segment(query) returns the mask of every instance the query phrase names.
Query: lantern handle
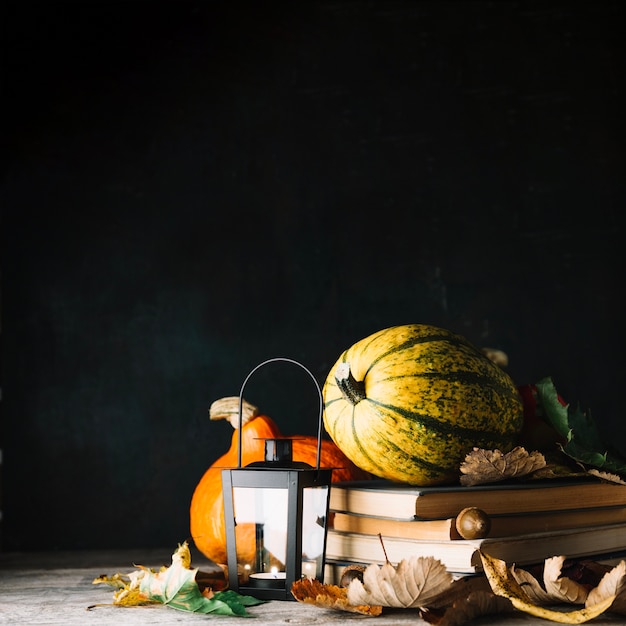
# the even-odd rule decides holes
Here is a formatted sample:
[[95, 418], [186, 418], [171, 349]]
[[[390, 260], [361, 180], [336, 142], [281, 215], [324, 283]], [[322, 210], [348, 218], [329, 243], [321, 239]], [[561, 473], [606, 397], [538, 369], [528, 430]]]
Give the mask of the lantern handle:
[[320, 404], [318, 422], [317, 449], [316, 470], [320, 469], [322, 433], [323, 397], [321, 389], [317, 380], [310, 370], [298, 361], [284, 357], [276, 357], [267, 360], [259, 364], [251, 370], [243, 382], [240, 392], [239, 399], [238, 434], [238, 468], [242, 468], [242, 432], [244, 388], [252, 375], [260, 368], [270, 363], [277, 362], [284, 362], [291, 363], [300, 367], [312, 378], [318, 392]]

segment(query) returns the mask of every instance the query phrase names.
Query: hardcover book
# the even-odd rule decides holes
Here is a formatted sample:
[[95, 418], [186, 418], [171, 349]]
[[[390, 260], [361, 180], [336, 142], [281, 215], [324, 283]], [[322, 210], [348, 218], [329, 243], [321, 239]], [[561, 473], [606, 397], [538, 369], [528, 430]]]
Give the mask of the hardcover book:
[[335, 511], [396, 518], [443, 519], [456, 517], [462, 509], [472, 506], [482, 509], [489, 515], [505, 515], [554, 511], [563, 511], [604, 507], [626, 507], [626, 486], [593, 478], [576, 480], [549, 479], [539, 482], [515, 483], [502, 483], [473, 486], [450, 485], [429, 487], [418, 487], [381, 480], [342, 482], [332, 483], [330, 494], [330, 510]]
[[387, 559], [394, 565], [411, 556], [433, 557], [441, 561], [450, 572], [469, 574], [483, 571], [479, 550], [508, 563], [520, 565], [537, 563], [554, 556], [564, 556], [571, 558], [604, 555], [621, 552], [626, 548], [626, 523], [617, 524], [504, 537], [488, 537], [483, 539], [465, 540], [419, 540], [345, 532], [329, 529], [327, 536], [326, 559], [330, 562], [352, 562], [364, 564], [376, 563], [383, 564]]
[[[575, 528], [622, 523], [626, 523], [626, 507], [611, 507], [607, 508], [582, 509], [567, 511], [553, 511], [533, 513], [491, 516], [489, 537], [501, 537], [540, 532], [548, 532]], [[412, 518], [398, 519], [379, 516], [371, 516], [340, 512], [330, 512], [329, 528], [339, 531], [376, 535], [381, 534], [386, 537], [429, 540], [433, 539], [446, 540], [460, 540], [461, 537], [456, 529], [456, 518], [449, 518], [433, 520], [424, 520]]]

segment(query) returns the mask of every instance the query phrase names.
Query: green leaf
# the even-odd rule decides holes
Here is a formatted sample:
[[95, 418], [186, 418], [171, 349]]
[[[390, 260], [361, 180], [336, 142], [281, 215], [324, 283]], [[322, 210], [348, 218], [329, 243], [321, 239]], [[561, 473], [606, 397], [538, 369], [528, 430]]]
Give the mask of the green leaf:
[[234, 602], [238, 602], [246, 606], [255, 606], [266, 602], [251, 596], [245, 596], [238, 593], [232, 590], [226, 590], [224, 591], [216, 592], [214, 597], [216, 597], [228, 603]]
[[208, 598], [203, 595], [195, 580], [197, 569], [187, 569], [180, 563], [174, 562], [170, 567], [160, 573], [147, 572], [141, 580], [140, 591], [148, 596], [150, 600], [155, 600], [173, 608], [184, 611], [207, 614], [247, 616], [246, 606], [254, 606], [264, 602], [249, 596], [243, 596], [231, 590], [215, 593], [213, 597]]
[[626, 476], [626, 460], [619, 455], [611, 452], [603, 440], [600, 432], [589, 411], [585, 412], [578, 406], [574, 407], [570, 404], [563, 406], [558, 399], [558, 394], [552, 379], [548, 377], [543, 379], [536, 384], [538, 402], [540, 403], [545, 417], [552, 426], [567, 442], [561, 446], [564, 453], [571, 458], [580, 463], [603, 471], [615, 473], [623, 477]]

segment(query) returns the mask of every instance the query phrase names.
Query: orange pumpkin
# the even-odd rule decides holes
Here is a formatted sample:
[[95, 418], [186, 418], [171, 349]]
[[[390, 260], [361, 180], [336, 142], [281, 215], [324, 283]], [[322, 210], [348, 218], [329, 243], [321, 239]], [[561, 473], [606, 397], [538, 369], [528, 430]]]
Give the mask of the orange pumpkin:
[[[190, 532], [197, 549], [208, 558], [219, 564], [227, 563], [226, 542], [221, 472], [223, 468], [237, 467], [239, 438], [237, 427], [239, 418], [239, 397], [228, 397], [215, 401], [211, 406], [209, 414], [211, 420], [226, 419], [230, 421], [234, 429], [229, 450], [215, 461], [206, 471], [195, 488], [190, 505]], [[244, 400], [242, 413], [241, 456], [242, 467], [264, 458], [264, 439], [282, 437], [281, 432], [275, 422], [268, 416], [259, 414], [258, 409]], [[331, 440], [322, 440], [320, 466], [333, 468], [332, 482], [369, 479], [372, 475], [355, 466]], [[315, 466], [317, 462], [317, 436], [299, 436], [293, 440], [293, 459]], [[246, 540], [238, 539], [238, 549], [253, 551], [254, 534], [250, 533]], [[247, 560], [242, 554], [241, 559]]]

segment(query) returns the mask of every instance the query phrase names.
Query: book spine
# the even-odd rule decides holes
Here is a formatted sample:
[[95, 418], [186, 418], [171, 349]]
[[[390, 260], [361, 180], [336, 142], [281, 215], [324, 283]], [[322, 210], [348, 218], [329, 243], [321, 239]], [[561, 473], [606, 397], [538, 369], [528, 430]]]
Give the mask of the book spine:
[[381, 565], [388, 561], [395, 566], [401, 561], [410, 557], [433, 557], [439, 560], [449, 571], [467, 574], [482, 570], [482, 564], [475, 545], [470, 541], [439, 541], [435, 550], [433, 542], [423, 541], [400, 540], [383, 541], [378, 537], [329, 530], [327, 534], [326, 559], [330, 562], [343, 561], [358, 563], [375, 563]]

